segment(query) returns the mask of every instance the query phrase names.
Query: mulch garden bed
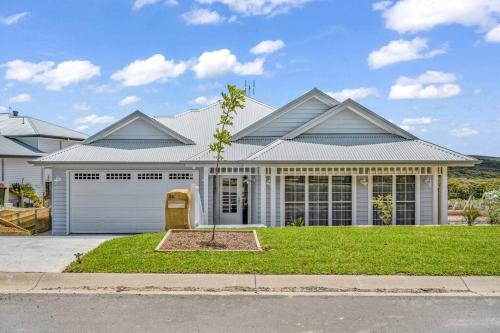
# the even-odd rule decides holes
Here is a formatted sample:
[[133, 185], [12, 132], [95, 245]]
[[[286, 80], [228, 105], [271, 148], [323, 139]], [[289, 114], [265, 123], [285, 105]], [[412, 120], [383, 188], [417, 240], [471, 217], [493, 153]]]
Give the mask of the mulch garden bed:
[[217, 230], [215, 233], [215, 241], [211, 242], [212, 234], [212, 230], [169, 230], [156, 249], [156, 251], [164, 252], [179, 251], [195, 251], [199, 250], [220, 251], [262, 251], [255, 231], [251, 230], [223, 231]]

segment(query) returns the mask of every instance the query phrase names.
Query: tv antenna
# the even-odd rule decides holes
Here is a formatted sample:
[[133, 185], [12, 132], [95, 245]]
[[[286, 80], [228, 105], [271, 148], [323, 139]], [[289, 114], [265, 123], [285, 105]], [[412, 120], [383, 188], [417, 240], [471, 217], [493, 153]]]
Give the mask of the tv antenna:
[[245, 80], [245, 92], [246, 96], [254, 96], [255, 94], [255, 80], [249, 81]]

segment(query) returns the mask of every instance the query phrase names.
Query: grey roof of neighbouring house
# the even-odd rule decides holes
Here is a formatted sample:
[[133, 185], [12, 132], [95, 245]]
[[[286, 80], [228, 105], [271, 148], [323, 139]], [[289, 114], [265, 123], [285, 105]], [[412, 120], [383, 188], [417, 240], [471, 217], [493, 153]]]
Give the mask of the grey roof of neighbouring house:
[[4, 117], [0, 118], [0, 135], [12, 137], [25, 137], [40, 136], [44, 137], [68, 139], [79, 140], [83, 140], [87, 138], [85, 134], [66, 128], [40, 120], [35, 118], [23, 116], [19, 116], [17, 117]]
[[44, 153], [32, 147], [14, 139], [7, 138], [3, 136], [0, 136], [0, 156], [5, 157], [39, 157], [44, 155]]
[[[228, 162], [243, 163], [277, 163], [281, 162], [294, 163], [321, 162], [348, 163], [390, 163], [394, 162], [437, 163], [445, 163], [449, 165], [470, 165], [476, 163], [475, 159], [421, 140], [410, 134], [406, 135], [392, 134], [331, 134], [299, 135], [292, 138], [278, 137], [258, 137], [244, 136], [234, 141], [225, 151], [224, 160]], [[86, 142], [69, 147], [63, 150], [38, 159], [35, 163], [45, 164], [74, 163], [184, 163], [192, 164], [213, 163], [216, 159], [207, 149], [213, 138], [212, 134], [216, 128], [220, 112], [220, 103], [215, 103], [203, 109], [188, 111], [175, 116], [159, 116], [153, 118], [170, 129], [191, 140], [196, 144], [184, 144], [177, 140], [143, 140], [139, 139], [127, 140], [109, 140], [102, 138], [94, 142]], [[234, 125], [231, 129], [232, 133], [240, 133], [271, 113], [276, 109], [249, 98], [246, 102], [246, 108], [240, 111], [234, 119]], [[356, 103], [349, 101], [341, 104], [357, 107]]]

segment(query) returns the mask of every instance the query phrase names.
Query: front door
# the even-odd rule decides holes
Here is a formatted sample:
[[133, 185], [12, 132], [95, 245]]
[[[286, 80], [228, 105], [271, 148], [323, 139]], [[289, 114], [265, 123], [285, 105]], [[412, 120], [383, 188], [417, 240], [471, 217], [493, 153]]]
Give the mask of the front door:
[[242, 224], [242, 176], [221, 176], [220, 193], [220, 224], [227, 225]]

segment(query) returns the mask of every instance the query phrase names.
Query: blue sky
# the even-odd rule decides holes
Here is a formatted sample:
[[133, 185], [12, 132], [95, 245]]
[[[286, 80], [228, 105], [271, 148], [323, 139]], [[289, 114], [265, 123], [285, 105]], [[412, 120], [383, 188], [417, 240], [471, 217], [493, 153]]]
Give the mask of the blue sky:
[[190, 108], [199, 108], [216, 97], [227, 83], [243, 86], [246, 80], [256, 80], [255, 98], [271, 105], [278, 107], [313, 87], [317, 87], [339, 99], [351, 97], [423, 139], [469, 154], [500, 155], [500, 0], [410, 0], [388, 1], [284, 0], [147, 0], [27, 1], [20, 0], [0, 2], [0, 111], [11, 107], [23, 113], [91, 134], [138, 108], [150, 115], [176, 114]]

